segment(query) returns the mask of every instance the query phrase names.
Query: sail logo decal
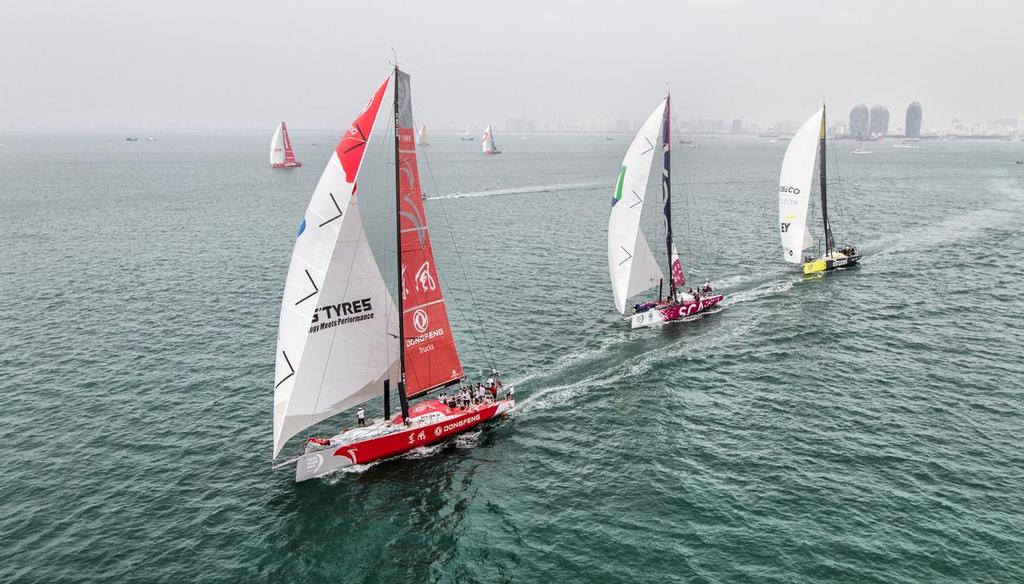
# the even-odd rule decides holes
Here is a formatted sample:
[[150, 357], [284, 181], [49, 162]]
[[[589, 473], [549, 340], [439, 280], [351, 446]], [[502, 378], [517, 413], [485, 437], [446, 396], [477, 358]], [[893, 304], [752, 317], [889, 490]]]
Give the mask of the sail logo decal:
[[[446, 329], [443, 327], [428, 331], [421, 332], [421, 334], [413, 338], [409, 338], [405, 339], [405, 344], [406, 348], [411, 348], [423, 342], [437, 339], [446, 335]], [[416, 326], [414, 319], [414, 327]]]
[[429, 319], [426, 310], [421, 308], [416, 310], [413, 315], [413, 326], [416, 331], [421, 334], [425, 332], [429, 325]]
[[780, 205], [795, 206], [799, 205], [799, 199], [794, 195], [798, 195], [801, 193], [801, 189], [797, 187], [793, 187], [782, 185], [779, 186], [780, 199]]
[[296, 237], [298, 237], [302, 235], [306, 228], [306, 221], [304, 217], [299, 227]]
[[430, 271], [430, 262], [424, 262], [415, 274], [416, 289], [423, 292], [430, 291], [434, 291], [437, 289], [437, 285]]
[[313, 333], [346, 324], [368, 320], [374, 318], [374, 314], [370, 297], [357, 300], [344, 302], [318, 307], [314, 312], [309, 332]]
[[616, 183], [615, 189], [611, 203], [613, 207], [621, 200], [625, 176], [627, 170], [627, 166], [622, 166], [619, 173]]

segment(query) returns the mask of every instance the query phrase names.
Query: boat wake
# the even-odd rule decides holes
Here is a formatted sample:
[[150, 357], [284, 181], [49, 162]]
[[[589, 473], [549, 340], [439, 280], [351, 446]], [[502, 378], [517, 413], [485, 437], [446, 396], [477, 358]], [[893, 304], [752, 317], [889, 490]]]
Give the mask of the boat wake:
[[721, 304], [724, 306], [730, 306], [756, 300], [783, 293], [792, 289], [796, 281], [795, 279], [780, 281], [768, 282], [749, 289], [728, 294]]
[[499, 196], [546, 193], [570, 191], [592, 188], [601, 186], [604, 184], [591, 182], [589, 183], [574, 183], [517, 187], [465, 192], [428, 196], [425, 200], [436, 200]]

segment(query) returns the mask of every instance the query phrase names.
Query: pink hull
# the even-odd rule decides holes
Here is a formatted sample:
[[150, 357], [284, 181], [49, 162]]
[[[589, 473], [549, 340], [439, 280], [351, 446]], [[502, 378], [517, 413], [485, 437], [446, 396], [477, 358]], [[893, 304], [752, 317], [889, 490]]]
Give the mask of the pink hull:
[[655, 308], [662, 313], [665, 321], [669, 321], [676, 320], [697, 314], [706, 310], [721, 302], [724, 298], [723, 294], [710, 297], [682, 304], [674, 305], [664, 308]]
[[679, 320], [699, 314], [716, 305], [723, 300], [724, 296], [719, 294], [680, 304], [661, 304], [653, 307], [646, 311], [633, 314], [630, 318], [631, 328], [640, 328]]

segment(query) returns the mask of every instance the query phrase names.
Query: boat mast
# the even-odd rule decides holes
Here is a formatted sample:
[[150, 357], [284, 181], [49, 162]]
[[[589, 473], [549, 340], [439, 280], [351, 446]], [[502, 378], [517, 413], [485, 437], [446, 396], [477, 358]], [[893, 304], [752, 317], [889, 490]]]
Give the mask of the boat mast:
[[395, 207], [396, 265], [398, 320], [400, 345], [399, 349], [400, 375], [398, 386], [398, 392], [404, 424], [408, 424], [409, 406], [406, 391], [406, 372], [404, 348], [405, 344], [404, 327], [403, 288], [402, 273], [401, 234], [400, 151], [399, 89], [399, 69], [396, 61], [394, 68], [393, 76], [394, 90], [393, 111], [394, 119], [394, 153], [395, 175]]
[[[671, 146], [670, 131], [671, 109], [671, 98], [669, 92], [666, 98], [666, 106], [663, 121], [663, 139], [662, 143], [663, 149], [663, 161], [662, 184], [666, 230], [666, 256], [668, 265], [670, 297], [675, 298], [676, 290], [674, 280], [672, 276], [672, 262], [673, 230], [671, 216], [671, 161], [670, 154]], [[659, 286], [659, 297], [660, 295], [660, 284]]]
[[822, 215], [824, 225], [826, 245], [826, 256], [831, 257], [834, 247], [833, 235], [828, 217], [827, 208], [827, 200], [826, 153], [826, 121], [825, 106], [823, 102], [820, 135], [820, 168], [819, 172], [820, 182], [820, 191]]

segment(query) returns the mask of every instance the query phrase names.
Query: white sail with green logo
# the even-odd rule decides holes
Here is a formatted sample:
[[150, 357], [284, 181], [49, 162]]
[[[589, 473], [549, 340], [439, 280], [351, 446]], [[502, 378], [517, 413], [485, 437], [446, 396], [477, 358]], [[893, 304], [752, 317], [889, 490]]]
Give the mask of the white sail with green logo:
[[610, 275], [616, 308], [625, 315], [627, 299], [634, 295], [658, 285], [665, 278], [640, 229], [640, 220], [649, 176], [653, 159], [662, 153], [657, 140], [666, 102], [663, 100], [643, 125], [628, 149], [622, 164], [614, 192], [608, 230], [608, 255]]

